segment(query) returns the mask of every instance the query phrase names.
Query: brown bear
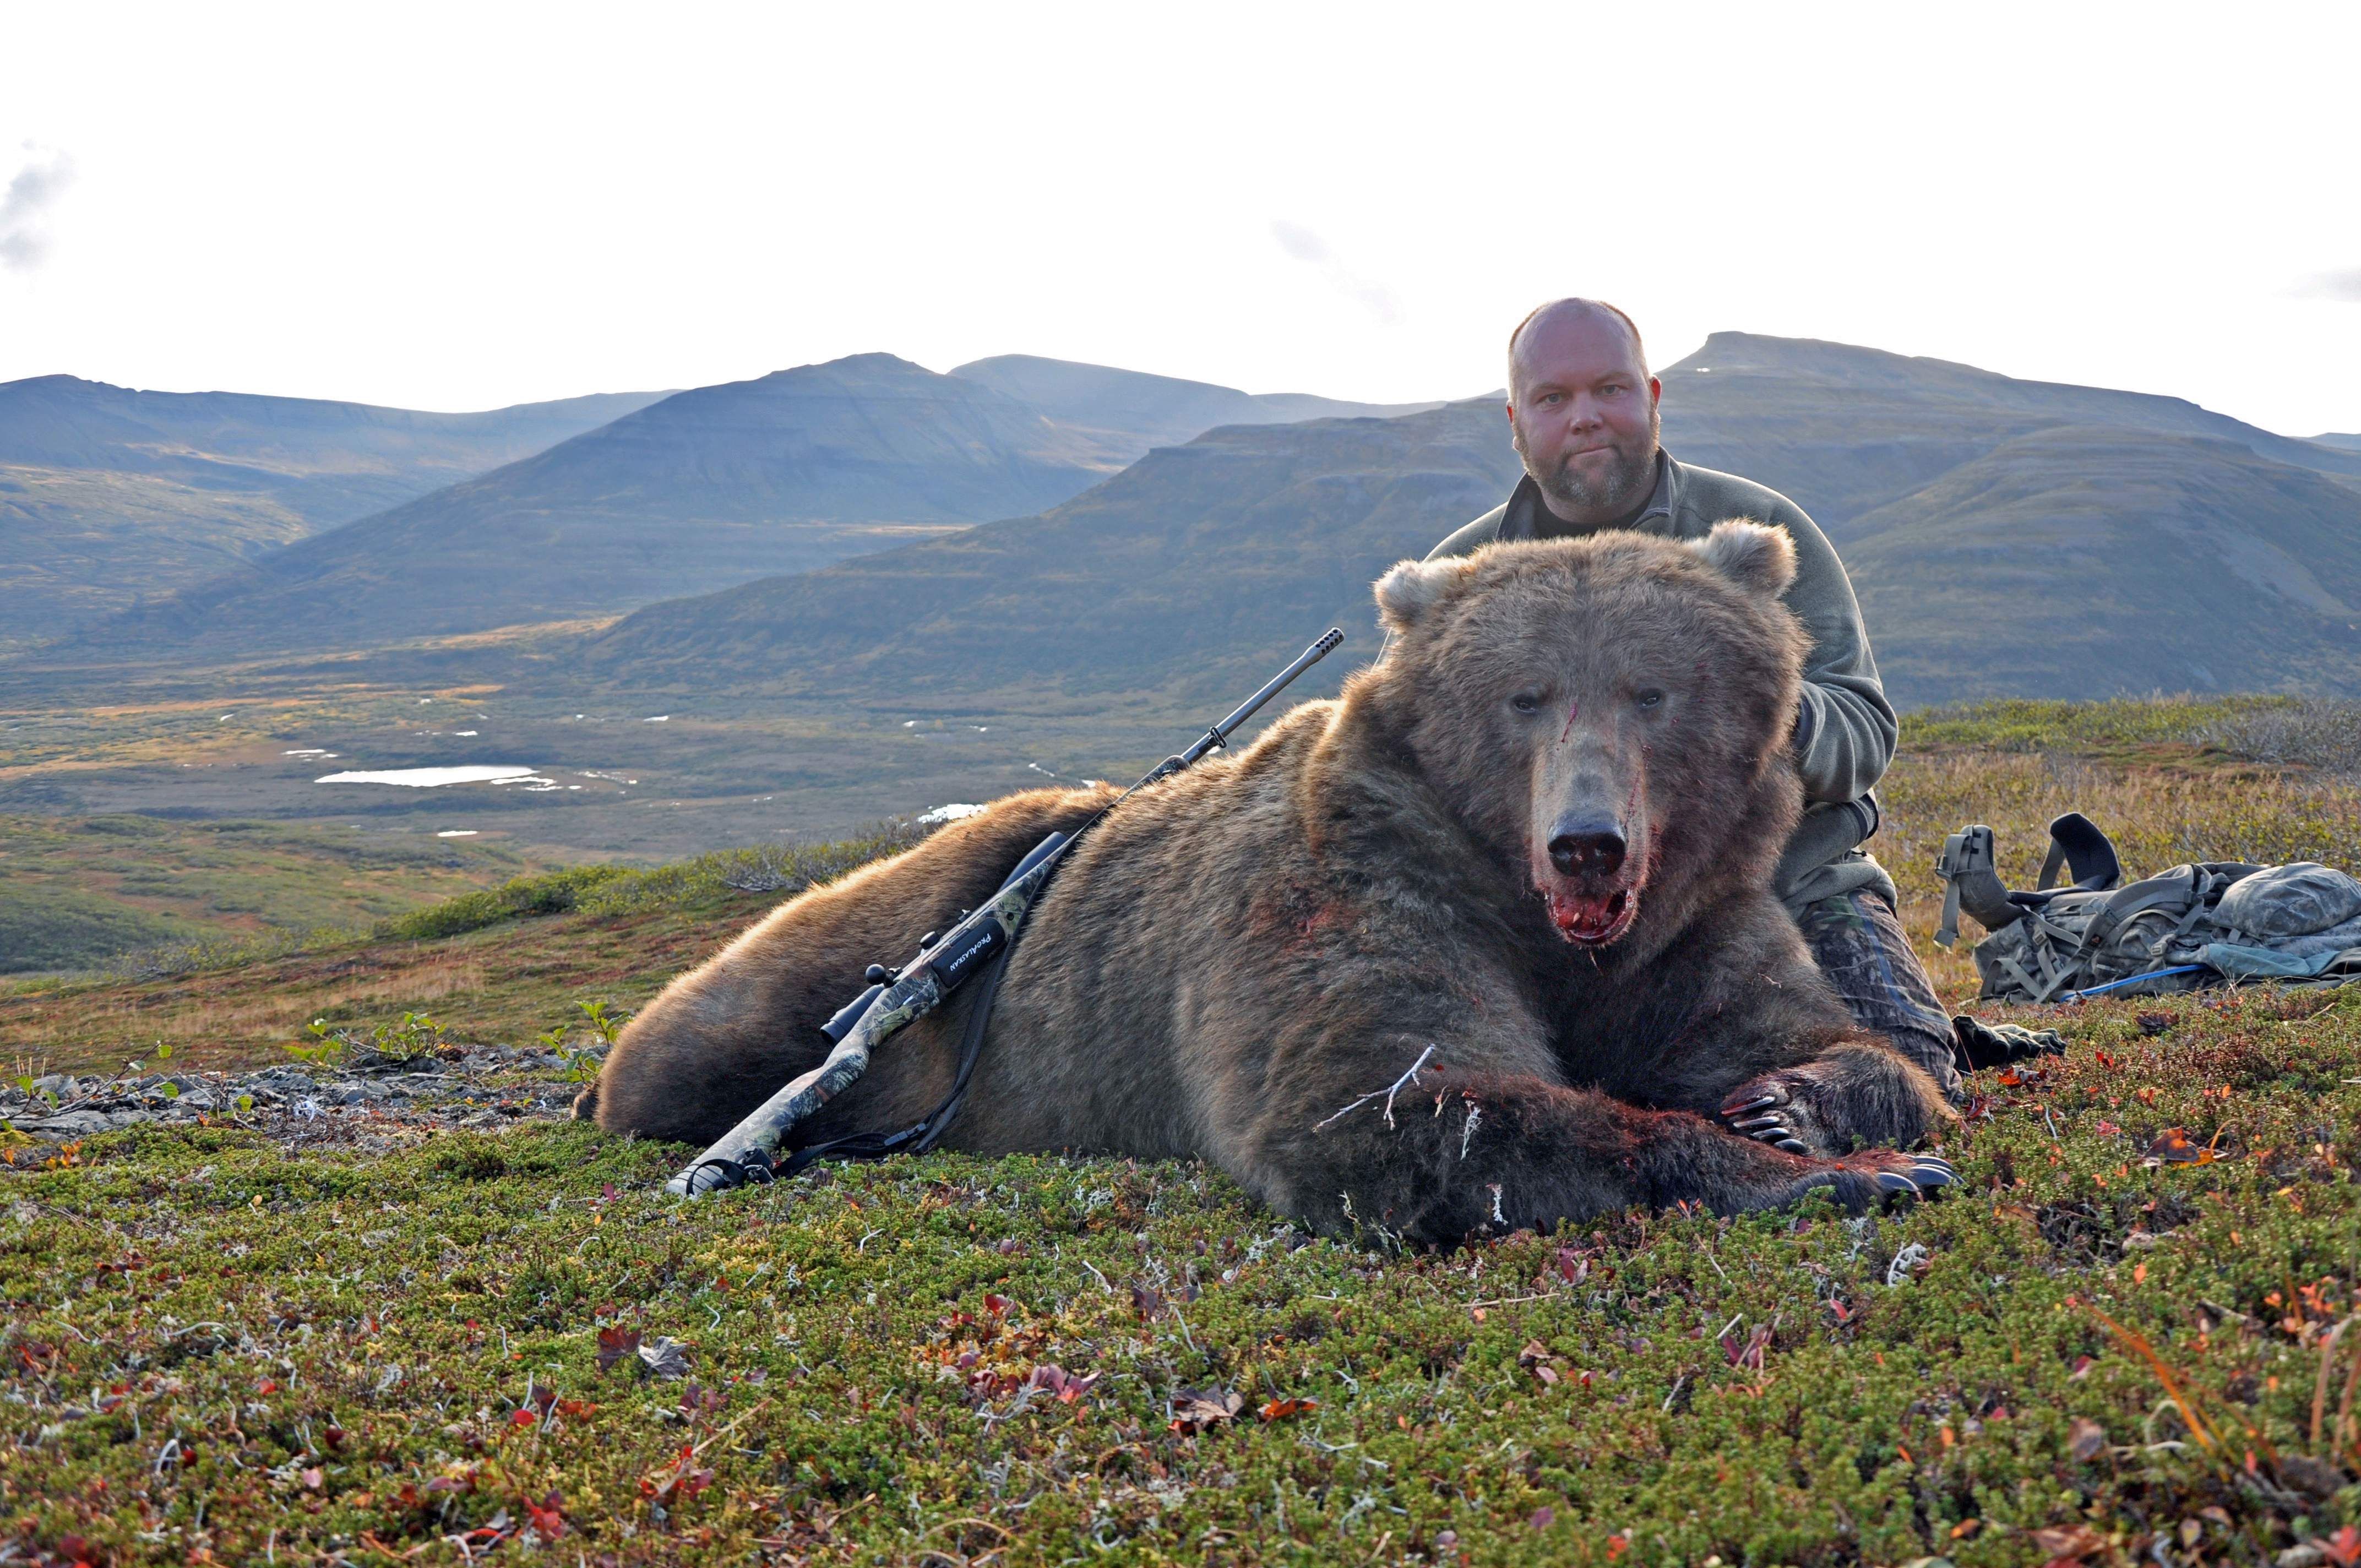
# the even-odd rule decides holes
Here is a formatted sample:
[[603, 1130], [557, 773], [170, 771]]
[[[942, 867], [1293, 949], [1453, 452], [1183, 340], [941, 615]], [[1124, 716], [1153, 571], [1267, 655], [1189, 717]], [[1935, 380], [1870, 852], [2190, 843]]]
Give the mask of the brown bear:
[[[1949, 1115], [1933, 1082], [1881, 1037], [1863, 1036], [1826, 987], [1768, 882], [1802, 804], [1789, 744], [1806, 636], [1779, 599], [1795, 569], [1784, 532], [1736, 521], [1689, 544], [1627, 532], [1492, 546], [1466, 558], [1398, 565], [1376, 587], [1392, 652], [1349, 678], [1340, 699], [1300, 705], [1247, 748], [1140, 791], [1086, 834], [1035, 908], [1006, 970], [972, 1087], [943, 1145], [982, 1153], [1071, 1150], [1208, 1159], [1279, 1212], [1324, 1233], [1362, 1225], [1422, 1244], [1685, 1200], [1726, 1212], [1781, 1205], [1817, 1187], [1854, 1206], [1953, 1180], [1940, 1158], [1902, 1154]], [[906, 852], [790, 901], [656, 998], [627, 1028], [578, 1111], [611, 1130], [708, 1143], [828, 1050], [818, 1028], [877, 960], [892, 965], [983, 899], [1043, 834], [1087, 821], [1109, 793], [1042, 791], [1008, 797]], [[975, 986], [880, 1048], [868, 1074], [795, 1134], [799, 1143], [912, 1124], [946, 1094]]]

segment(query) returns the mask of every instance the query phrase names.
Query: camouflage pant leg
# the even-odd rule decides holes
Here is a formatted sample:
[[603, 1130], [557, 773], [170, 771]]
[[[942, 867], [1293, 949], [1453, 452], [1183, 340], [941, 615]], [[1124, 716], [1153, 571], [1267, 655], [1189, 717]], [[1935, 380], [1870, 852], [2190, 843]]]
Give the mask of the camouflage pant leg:
[[1923, 1067], [1952, 1102], [1961, 1102], [1965, 1093], [1954, 1060], [1955, 1030], [1893, 911], [1875, 894], [1861, 891], [1808, 905], [1797, 922], [1819, 968], [1863, 1030], [1888, 1036], [1904, 1054]]

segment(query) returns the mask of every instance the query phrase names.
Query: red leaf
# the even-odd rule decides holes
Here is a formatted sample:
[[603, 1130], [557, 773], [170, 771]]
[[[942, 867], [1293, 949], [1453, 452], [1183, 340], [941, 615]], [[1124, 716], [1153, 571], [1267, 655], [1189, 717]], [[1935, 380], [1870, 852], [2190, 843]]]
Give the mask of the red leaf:
[[564, 1534], [566, 1526], [562, 1513], [563, 1501], [559, 1493], [553, 1489], [541, 1503], [536, 1504], [528, 1499], [524, 1505], [529, 1520], [534, 1531], [545, 1540], [554, 1540]]
[[1260, 1420], [1267, 1422], [1316, 1411], [1319, 1408], [1318, 1401], [1307, 1398], [1290, 1397], [1268, 1400], [1260, 1407], [1257, 1413]]
[[1530, 1517], [1529, 1522], [1535, 1530], [1546, 1529], [1554, 1522], [1555, 1516], [1553, 1507], [1545, 1505], [1535, 1510]]
[[598, 1333], [598, 1368], [602, 1376], [617, 1362], [635, 1354], [639, 1349], [643, 1335], [638, 1331], [613, 1327], [599, 1330]]
[[1011, 1299], [996, 1294], [987, 1294], [983, 1303], [988, 1312], [996, 1317], [1005, 1317], [1018, 1309], [1018, 1303]]

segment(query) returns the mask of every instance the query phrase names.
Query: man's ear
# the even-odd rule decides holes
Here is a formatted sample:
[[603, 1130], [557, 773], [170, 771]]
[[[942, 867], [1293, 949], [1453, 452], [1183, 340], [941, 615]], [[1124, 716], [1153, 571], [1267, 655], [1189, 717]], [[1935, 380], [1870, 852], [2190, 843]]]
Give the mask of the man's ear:
[[1472, 568], [1472, 564], [1462, 557], [1430, 561], [1404, 560], [1389, 570], [1374, 587], [1381, 622], [1392, 632], [1407, 632], [1419, 623]]
[[1766, 598], [1778, 598], [1793, 581], [1796, 573], [1796, 555], [1793, 541], [1783, 528], [1742, 519], [1731, 519], [1717, 523], [1707, 537], [1686, 545], [1708, 564], [1737, 584]]

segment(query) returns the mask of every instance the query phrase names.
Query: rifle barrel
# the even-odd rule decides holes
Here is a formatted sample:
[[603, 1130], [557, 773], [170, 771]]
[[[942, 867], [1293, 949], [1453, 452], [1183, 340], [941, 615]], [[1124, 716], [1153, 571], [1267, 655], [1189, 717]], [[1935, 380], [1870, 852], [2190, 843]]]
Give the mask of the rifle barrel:
[[1340, 645], [1345, 637], [1341, 629], [1332, 627], [1276, 676], [1207, 732], [1181, 756], [1182, 766], [1191, 765], [1212, 749], [1226, 745], [1229, 737], [1266, 704], [1308, 668]]

